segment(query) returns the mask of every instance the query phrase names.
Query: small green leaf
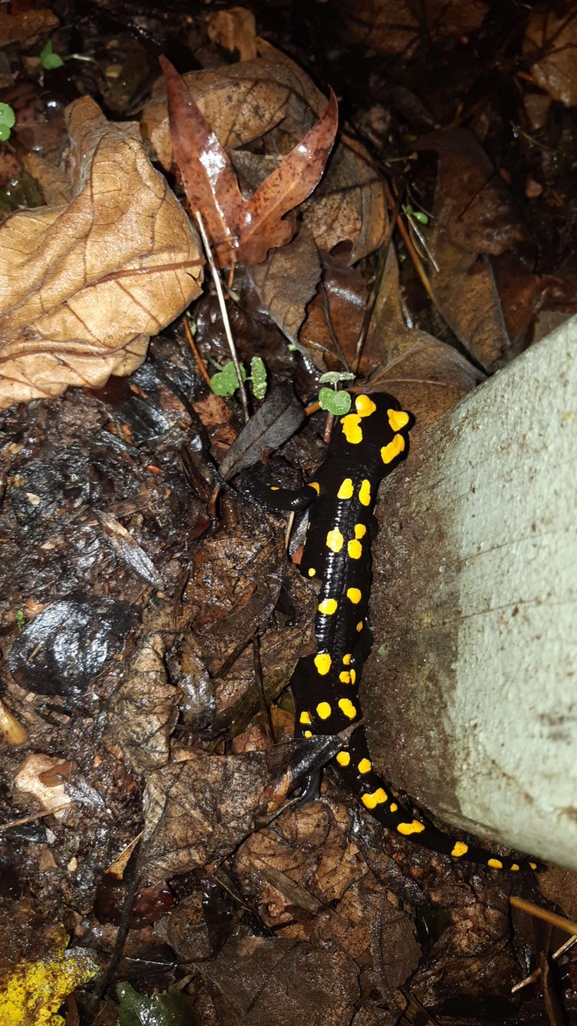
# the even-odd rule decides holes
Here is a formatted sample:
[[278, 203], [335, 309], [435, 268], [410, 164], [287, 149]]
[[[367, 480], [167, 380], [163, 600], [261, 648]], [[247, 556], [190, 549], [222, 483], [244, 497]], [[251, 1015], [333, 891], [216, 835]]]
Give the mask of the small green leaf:
[[176, 986], [171, 986], [166, 994], [162, 995], [155, 992], [152, 996], [142, 995], [133, 989], [129, 984], [124, 982], [117, 985], [117, 996], [119, 1001], [118, 1018], [119, 1026], [194, 1026], [200, 1022], [192, 999], [178, 990]]
[[340, 383], [354, 380], [355, 376], [352, 372], [343, 372], [333, 371], [322, 374], [319, 380], [321, 384], [325, 385], [331, 384], [335, 386]]
[[420, 223], [426, 226], [429, 222], [429, 216], [423, 212], [417, 211], [411, 215]]
[[42, 67], [46, 70], [52, 70], [64, 66], [64, 61], [59, 55], [54, 52], [52, 41], [49, 39], [40, 54], [40, 60]]
[[[231, 362], [226, 363], [222, 370], [211, 377], [211, 387], [214, 393], [222, 397], [232, 396], [239, 386], [238, 378], [234, 364]], [[241, 366], [241, 373], [243, 381], [246, 380], [246, 373]]]
[[0, 123], [9, 129], [14, 127], [16, 119], [13, 108], [8, 104], [4, 103], [0, 103]]
[[330, 388], [322, 388], [319, 392], [319, 402], [320, 408], [337, 416], [342, 416], [347, 414], [351, 407], [352, 402], [350, 394], [344, 391], [335, 391]]
[[25, 613], [20, 609], [16, 611], [15, 616], [18, 632], [21, 633], [24, 628], [25, 624]]
[[11, 135], [11, 131], [9, 127], [4, 124], [0, 124], [0, 141], [7, 141]]
[[262, 359], [258, 356], [252, 358], [250, 366], [251, 371], [252, 391], [256, 399], [264, 399], [267, 389], [267, 374], [265, 365]]

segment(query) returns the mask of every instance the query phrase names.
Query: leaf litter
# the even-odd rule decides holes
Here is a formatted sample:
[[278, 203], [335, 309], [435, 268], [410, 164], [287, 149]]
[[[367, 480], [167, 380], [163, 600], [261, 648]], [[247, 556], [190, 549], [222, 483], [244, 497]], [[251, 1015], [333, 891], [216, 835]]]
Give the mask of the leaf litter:
[[[82, 591], [139, 613], [140, 626], [73, 698], [54, 690], [36, 652], [37, 695], [6, 673], [3, 690], [10, 709], [27, 723], [26, 742], [5, 761], [7, 787], [27, 754], [51, 752], [55, 766], [67, 766], [67, 812], [9, 832], [6, 880], [19, 867], [12, 895], [30, 885], [39, 916], [60, 917], [102, 966], [114, 966], [113, 944], [132, 874], [138, 886], [119, 975], [141, 991], [179, 977], [162, 944], [192, 963], [185, 987], [202, 1022], [284, 1021], [377, 1023], [399, 1021], [408, 979], [413, 1000], [442, 1011], [456, 994], [471, 1024], [480, 997], [505, 993], [524, 939], [521, 926], [513, 949], [501, 882], [459, 875], [440, 858], [390, 841], [361, 817], [327, 774], [321, 801], [286, 810], [255, 830], [254, 816], [269, 782], [267, 707], [276, 741], [291, 744], [291, 708], [282, 693], [298, 657], [308, 650], [316, 593], [285, 561], [282, 524], [236, 494], [223, 480], [263, 455], [275, 480], [292, 487], [322, 461], [324, 420], [318, 413], [303, 425], [302, 405], [314, 400], [317, 371], [345, 370], [353, 364], [367, 300], [374, 304], [359, 371], [373, 386], [390, 388], [423, 424], [432, 422], [493, 369], [529, 343], [541, 317], [567, 315], [574, 289], [565, 225], [571, 202], [563, 150], [569, 145], [563, 114], [521, 77], [514, 165], [498, 100], [472, 82], [491, 26], [484, 4], [422, 4], [418, 13], [373, 0], [356, 8], [368, 46], [388, 48], [403, 86], [382, 80], [382, 67], [341, 79], [356, 15], [344, 1], [317, 41], [317, 80], [338, 84], [346, 112], [322, 178], [315, 163], [306, 181], [286, 181], [286, 158], [316, 130], [325, 159], [334, 136], [335, 109], [300, 66], [252, 32], [250, 17], [231, 14], [227, 24], [193, 17], [204, 60], [211, 37], [233, 57], [182, 76], [188, 95], [195, 101], [235, 202], [212, 222], [223, 266], [236, 265], [226, 303], [242, 361], [263, 354], [273, 389], [242, 433], [238, 405], [207, 396], [182, 328], [167, 326], [200, 290], [202, 255], [181, 206], [146, 158], [145, 150], [167, 170], [174, 164], [161, 78], [140, 118], [144, 149], [133, 126], [108, 123], [91, 99], [76, 100], [67, 115], [78, 161], [72, 178], [41, 156], [29, 164], [53, 206], [12, 214], [0, 229], [40, 224], [38, 239], [51, 238], [48, 293], [26, 251], [5, 322], [18, 340], [17, 384], [6, 394], [0, 532], [6, 554], [0, 629], [8, 652], [22, 622], [34, 623], [54, 601]], [[398, 232], [385, 253], [376, 254], [407, 186], [411, 206], [433, 215], [424, 237], [441, 270], [415, 258]], [[196, 350], [213, 372], [225, 359], [219, 310], [209, 289], [190, 309]], [[99, 346], [72, 336], [84, 362], [74, 364], [68, 338], [72, 310], [80, 310]], [[122, 849], [132, 853], [95, 917], [93, 900]], [[208, 223], [220, 201], [196, 176], [191, 191]], [[464, 74], [450, 81], [459, 96], [447, 105], [440, 54], [449, 53]], [[132, 1016], [163, 1004], [126, 990], [119, 998]], [[414, 935], [418, 908], [430, 924], [427, 953]], [[35, 805], [14, 790], [13, 820]], [[24, 351], [29, 325], [48, 345]], [[205, 902], [216, 863], [225, 885]], [[160, 254], [143, 225], [164, 231]], [[22, 923], [21, 901], [10, 896], [9, 916]], [[206, 923], [222, 922], [210, 959], [210, 933]], [[128, 210], [135, 219], [135, 237], [121, 229]], [[150, 358], [126, 380], [117, 377], [142, 363], [151, 334]], [[247, 209], [257, 213], [258, 231], [247, 233]], [[133, 973], [139, 961], [148, 968], [148, 984]], [[73, 218], [90, 229], [70, 237]], [[557, 35], [546, 32], [546, 49], [554, 52]], [[503, 288], [505, 260], [516, 269]], [[308, 25], [313, 39], [321, 6]], [[303, 356], [287, 353], [287, 338]], [[355, 75], [366, 93], [359, 103]], [[39, 395], [28, 407], [13, 403]]]

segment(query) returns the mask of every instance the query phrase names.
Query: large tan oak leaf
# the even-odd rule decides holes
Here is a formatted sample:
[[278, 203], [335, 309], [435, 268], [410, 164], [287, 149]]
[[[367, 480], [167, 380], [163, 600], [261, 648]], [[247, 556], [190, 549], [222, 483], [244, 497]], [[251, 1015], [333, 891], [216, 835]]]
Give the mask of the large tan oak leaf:
[[61, 205], [13, 213], [0, 227], [0, 409], [27, 399], [59, 395], [68, 385], [99, 387], [113, 374], [128, 375], [144, 360], [149, 337], [171, 322], [201, 293], [202, 262], [194, 229], [163, 177], [155, 171], [144, 153], [137, 124], [110, 125], [95, 102], [86, 96], [69, 106], [67, 116], [75, 171], [71, 201]]

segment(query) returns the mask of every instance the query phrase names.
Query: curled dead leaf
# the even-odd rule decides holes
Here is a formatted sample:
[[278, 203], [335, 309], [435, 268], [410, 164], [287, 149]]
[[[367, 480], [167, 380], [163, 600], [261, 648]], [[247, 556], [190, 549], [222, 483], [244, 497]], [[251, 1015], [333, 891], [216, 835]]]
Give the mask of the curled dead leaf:
[[144, 360], [148, 338], [176, 318], [199, 293], [202, 279], [201, 260], [194, 230], [163, 177], [155, 171], [145, 155], [136, 125], [110, 125], [94, 101], [85, 96], [68, 108], [68, 122], [76, 164], [72, 200], [64, 205], [16, 212], [0, 225], [0, 408], [32, 398], [58, 395], [69, 385], [100, 387], [111, 373], [127, 375]]
[[341, 0], [336, 5], [339, 9], [339, 17], [348, 41], [353, 40], [387, 55], [402, 55], [408, 58], [418, 45], [420, 36], [427, 35], [432, 38], [447, 37], [459, 37], [480, 27], [488, 10], [487, 4], [480, 0], [426, 0], [416, 5], [409, 0]]
[[553, 99], [558, 100], [567, 106], [577, 105], [577, 10], [574, 4], [569, 4], [566, 12], [559, 16], [551, 9], [551, 5], [542, 4], [534, 8], [527, 25], [524, 43], [524, 53], [531, 61], [531, 74], [536, 84], [545, 90]]
[[245, 61], [255, 59], [257, 55], [256, 42], [256, 26], [254, 14], [246, 8], [240, 7], [235, 7], [228, 10], [214, 11], [207, 16], [207, 33], [212, 42], [231, 53], [237, 53], [240, 60]]

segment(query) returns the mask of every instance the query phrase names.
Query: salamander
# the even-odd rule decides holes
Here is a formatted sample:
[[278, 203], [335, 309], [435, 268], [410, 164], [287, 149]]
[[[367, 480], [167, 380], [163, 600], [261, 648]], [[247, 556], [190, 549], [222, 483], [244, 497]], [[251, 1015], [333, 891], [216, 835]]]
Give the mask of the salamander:
[[[354, 400], [354, 411], [338, 419], [333, 431], [327, 456], [312, 481], [297, 492], [263, 485], [258, 491], [266, 504], [278, 510], [309, 510], [309, 521], [300, 567], [302, 573], [320, 583], [315, 624], [317, 652], [298, 661], [290, 683], [296, 707], [296, 737], [337, 734], [363, 718], [358, 695], [361, 669], [371, 647], [372, 637], [368, 622], [368, 607], [371, 576], [371, 541], [378, 527], [373, 512], [379, 482], [396, 468], [408, 453], [408, 433], [413, 419], [390, 394], [358, 394]], [[469, 860], [499, 870], [536, 869], [536, 862], [501, 857], [442, 833], [423, 817], [409, 812], [373, 768], [363, 725], [351, 732], [348, 740], [332, 762], [360, 801], [385, 827], [424, 846], [459, 860]]]

